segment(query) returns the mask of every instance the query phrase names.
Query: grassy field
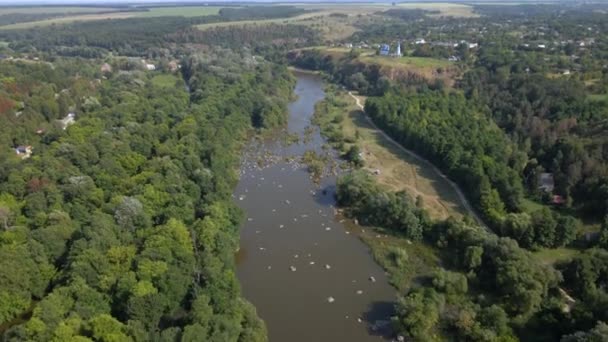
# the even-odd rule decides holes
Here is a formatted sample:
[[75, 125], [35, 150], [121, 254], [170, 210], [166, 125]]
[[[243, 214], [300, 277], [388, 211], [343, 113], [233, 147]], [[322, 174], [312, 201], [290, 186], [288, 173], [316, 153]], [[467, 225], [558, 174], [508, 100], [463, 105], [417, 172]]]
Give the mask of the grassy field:
[[[320, 119], [322, 128], [332, 126], [331, 130], [339, 130], [345, 141], [352, 141], [360, 147], [365, 164], [365, 168], [372, 172], [379, 170], [379, 175], [375, 176], [378, 182], [393, 191], [406, 191], [414, 198], [420, 196], [431, 217], [435, 219], [444, 219], [450, 216], [461, 218], [467, 211], [460, 201], [457, 194], [447, 181], [437, 174], [429, 164], [425, 163], [398, 149], [367, 122], [362, 111], [357, 108], [353, 99], [344, 92], [339, 92], [337, 96], [339, 102], [346, 103], [346, 107], [332, 111]], [[341, 121], [337, 120], [337, 116], [343, 117]], [[345, 148], [349, 147], [350, 143], [346, 143]]]
[[346, 11], [349, 14], [358, 14], [385, 11], [396, 7], [410, 9], [421, 9], [426, 10], [439, 11], [439, 16], [470, 17], [478, 16], [473, 11], [473, 7], [468, 5], [444, 2], [431, 3], [427, 2], [418, 2], [400, 3], [395, 6], [388, 2], [386, 3], [345, 3], [329, 4], [289, 3], [306, 9], [313, 9], [338, 12]]
[[[290, 4], [310, 11], [312, 11], [301, 15], [287, 18], [283, 18], [260, 20], [250, 20], [205, 24], [199, 25], [196, 27], [203, 30], [216, 27], [273, 24], [293, 24], [309, 26], [321, 32], [325, 40], [337, 40], [347, 38], [357, 31], [357, 26], [366, 21], [381, 17], [375, 14], [388, 10], [395, 7], [389, 4], [377, 3], [360, 3], [354, 4], [350, 3], [340, 4], [317, 4], [291, 3]], [[459, 4], [438, 3], [434, 4], [426, 3], [410, 3], [408, 4], [403, 4], [403, 8], [419, 8], [440, 11], [437, 15], [467, 17], [475, 16], [471, 6]], [[331, 16], [331, 14], [344, 14], [346, 17]]]
[[[66, 24], [78, 21], [86, 21], [112, 19], [122, 19], [134, 17], [139, 17], [146, 18], [168, 16], [180, 16], [187, 17], [204, 16], [217, 14], [222, 7], [216, 6], [185, 6], [183, 7], [158, 7], [150, 8], [149, 11], [129, 12], [116, 12], [119, 9], [107, 8], [69, 7], [50, 7], [14, 8], [0, 9], [0, 14], [21, 13], [66, 13], [65, 17], [47, 19], [29, 22], [19, 23], [10, 25], [0, 26], [0, 30], [21, 29], [53, 25]], [[96, 12], [114, 12], [116, 13], [94, 13]], [[79, 13], [71, 15], [69, 13]]]
[[149, 11], [143, 12], [138, 12], [135, 17], [150, 17], [173, 16], [192, 17], [214, 15], [218, 14], [222, 7], [218, 6], [185, 6], [181, 7], [158, 7], [150, 8]]
[[10, 14], [14, 13], [35, 14], [52, 14], [75, 13], [91, 13], [106, 12], [116, 11], [120, 10], [116, 8], [104, 7], [88, 7], [66, 6], [50, 6], [46, 7], [42, 6], [43, 7], [0, 7], [0, 15]]
[[176, 76], [169, 74], [161, 74], [154, 76], [151, 80], [154, 85], [161, 87], [173, 88], [178, 80], [179, 80]]
[[588, 99], [592, 101], [608, 101], [608, 94], [590, 94], [592, 95], [588, 95]]
[[[260, 20], [249, 20], [198, 25], [199, 30], [214, 27], [255, 24], [260, 25], [275, 23], [306, 25], [319, 30], [325, 39], [336, 40], [348, 37], [358, 30], [355, 25], [370, 18], [376, 18], [375, 13], [385, 11], [394, 7], [387, 3], [337, 4], [290, 4], [312, 11], [295, 17]], [[133, 12], [105, 13], [101, 14], [95, 12], [103, 12], [118, 11], [114, 8], [79, 7], [74, 6], [70, 7], [29, 7], [0, 9], [0, 14], [19, 13], [67, 13], [66, 17], [2, 26], [0, 29], [19, 29], [83, 21], [109, 19], [122, 19], [132, 17], [144, 17], [177, 16], [190, 17], [212, 15], [217, 14], [222, 7], [217, 6], [151, 7], [149, 11]], [[440, 11], [438, 15], [468, 17], [474, 16], [471, 7], [463, 4], [439, 3], [409, 3], [398, 5], [403, 8], [417, 8]], [[331, 17], [332, 13], [346, 14], [348, 17]], [[68, 15], [71, 13], [79, 14]]]
[[292, 23], [304, 20], [310, 19], [317, 16], [325, 16], [331, 14], [328, 12], [309, 12], [311, 13], [306, 13], [296, 16], [284, 18], [269, 19], [255, 20], [246, 20], [238, 21], [222, 22], [206, 24], [197, 25], [197, 29], [198, 28], [203, 30], [215, 27], [236, 26], [240, 26], [254, 24], [262, 25], [272, 23]]
[[[309, 11], [311, 11], [294, 17], [259, 20], [250, 20], [216, 23], [199, 25], [196, 27], [202, 30], [217, 27], [273, 24], [286, 24], [303, 25], [308, 26], [320, 32], [326, 40], [337, 40], [347, 38], [357, 31], [356, 24], [370, 15], [386, 7], [381, 6], [323, 5], [306, 5], [294, 4]], [[346, 14], [346, 17], [340, 17], [330, 16], [335, 13]]]
[[389, 282], [399, 291], [404, 291], [412, 285], [420, 278], [430, 276], [440, 263], [439, 255], [436, 250], [425, 244], [420, 242], [411, 242], [404, 238], [391, 235], [390, 232], [385, 232], [378, 227], [368, 234], [361, 234], [360, 237], [370, 248], [373, 256], [377, 263], [381, 265], [388, 273], [389, 277]]
[[[445, 59], [441, 59], [422, 57], [413, 57], [407, 56], [398, 58], [376, 55], [376, 49], [359, 49], [360, 54], [358, 60], [364, 63], [374, 64], [391, 67], [400, 67], [424, 69], [429, 68], [436, 69], [440, 67], [447, 68], [452, 66], [455, 64]], [[338, 57], [345, 55], [351, 51], [351, 49], [342, 47], [313, 47], [313, 48], [322, 50], [326, 54]]]
[[[411, 57], [409, 56], [397, 58], [384, 56], [378, 56], [375, 49], [359, 49], [358, 61], [368, 64], [373, 64], [381, 66], [381, 73], [393, 80], [405, 77], [411, 73], [416, 74], [429, 80], [433, 80], [438, 79], [443, 80], [445, 85], [451, 86], [459, 76], [461, 72], [456, 66], [456, 64], [446, 59], [440, 59], [420, 57]], [[335, 58], [339, 58], [349, 53], [351, 49], [340, 47], [311, 47], [303, 49], [318, 49], [323, 53], [331, 56]]]
[[552, 265], [558, 262], [562, 261], [566, 261], [572, 258], [577, 255], [580, 251], [576, 249], [565, 247], [561, 248], [551, 249], [543, 249], [539, 251], [533, 253], [536, 259], [542, 263]]
[[473, 7], [468, 5], [463, 4], [449, 3], [402, 3], [398, 4], [398, 8], [417, 9], [435, 11], [439, 11], [439, 14], [433, 14], [429, 16], [441, 16], [464, 17], [466, 18], [471, 17], [477, 17], [478, 15], [473, 11]]
[[0, 30], [24, 29], [28, 28], [37, 27], [42, 27], [51, 25], [55, 25], [66, 24], [78, 21], [90, 21], [94, 20], [117, 19], [122, 19], [132, 17], [139, 12], [119, 12], [115, 13], [91, 14], [76, 15], [58, 18], [48, 19], [30, 22], [19, 23], [10, 25], [0, 26]]
[[451, 66], [454, 64], [447, 60], [437, 59], [433, 58], [417, 57], [388, 58], [384, 56], [365, 56], [361, 55], [359, 59], [363, 62], [376, 64], [385, 66], [394, 67], [422, 68], [429, 68], [436, 69], [440, 67], [446, 68]]

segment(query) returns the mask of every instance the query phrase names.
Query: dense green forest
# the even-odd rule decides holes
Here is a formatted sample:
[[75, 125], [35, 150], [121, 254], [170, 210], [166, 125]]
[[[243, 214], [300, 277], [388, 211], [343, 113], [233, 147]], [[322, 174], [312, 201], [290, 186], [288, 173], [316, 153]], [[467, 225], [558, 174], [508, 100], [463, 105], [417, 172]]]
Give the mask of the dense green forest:
[[[285, 121], [285, 109], [294, 83], [287, 68], [227, 50], [212, 48], [183, 58], [181, 74], [150, 75], [135, 60], [117, 59], [109, 62], [113, 71], [100, 71], [101, 61], [57, 58], [51, 63], [3, 62], [0, 83], [2, 100], [0, 212], [3, 224], [0, 241], [3, 275], [0, 280], [0, 321], [9, 322], [23, 314], [29, 319], [4, 325], [4, 341], [120, 340], [249, 341], [265, 340], [265, 328], [252, 307], [240, 297], [233, 259], [241, 213], [231, 201], [239, 148], [248, 129], [278, 126]], [[12, 149], [18, 145], [32, 145], [34, 154], [23, 160]], [[77, 124], [63, 127], [59, 121], [73, 111]]]
[[[453, 220], [433, 222], [406, 192], [393, 193], [383, 190], [367, 171], [356, 171], [339, 178], [337, 186], [338, 204], [346, 208], [348, 214], [365, 224], [382, 227], [392, 235], [408, 239], [407, 246], [413, 241], [419, 241], [437, 249], [440, 260], [432, 271], [421, 274], [417, 270], [418, 256], [410, 255], [407, 247], [391, 247], [381, 261], [395, 279], [406, 280], [407, 290], [398, 297], [393, 325], [397, 333], [417, 341], [438, 341], [451, 339], [479, 341], [556, 341], [599, 341], [606, 338], [605, 324], [600, 322], [606, 321], [606, 292], [604, 286], [607, 252], [603, 249], [590, 249], [569, 261], [560, 263], [555, 267], [541, 263], [528, 251], [520, 247], [516, 241], [508, 237], [499, 237], [471, 223]], [[567, 293], [575, 295], [577, 299], [571, 299]]]
[[[287, 18], [307, 12], [294, 6], [250, 6], [223, 9], [216, 15], [189, 18], [171, 17], [78, 22], [46, 28], [0, 31], [0, 267], [0, 331], [3, 341], [266, 341], [266, 329], [253, 307], [241, 297], [234, 262], [242, 214], [232, 199], [240, 148], [250, 130], [283, 126], [294, 81], [284, 62], [325, 72], [328, 80], [368, 96], [365, 111], [377, 125], [404, 146], [431, 160], [462, 188], [490, 229], [478, 226], [467, 220], [432, 221], [419, 203], [405, 192], [393, 193], [376, 184], [373, 177], [359, 169], [338, 179], [337, 202], [355, 219], [414, 245], [430, 249], [438, 258], [431, 273], [417, 274], [410, 250], [392, 249], [386, 258], [391, 274], [408, 279], [407, 288], [399, 293], [393, 325], [396, 333], [415, 341], [446, 340], [479, 341], [603, 341], [608, 335], [607, 299], [608, 251], [608, 21], [602, 5], [571, 5], [497, 6], [481, 5], [474, 8], [479, 18], [440, 17], [436, 11], [391, 8], [368, 21], [360, 21], [350, 38], [334, 44], [355, 44], [355, 49], [337, 57], [314, 48], [324, 39], [314, 25], [278, 23], [198, 29], [193, 25], [256, 19]], [[401, 78], [392, 77], [378, 64], [361, 62], [358, 47], [401, 41], [406, 57], [451, 59], [458, 75], [451, 82], [406, 71]], [[535, 251], [562, 251], [564, 246], [574, 251], [571, 257], [541, 263]], [[0, 18], [0, 24], [54, 17], [35, 14]], [[356, 168], [364, 165], [357, 145], [343, 155]], [[429, 74], [445, 75], [443, 67]], [[542, 180], [552, 179], [549, 191]], [[338, 13], [333, 18], [350, 18]]]

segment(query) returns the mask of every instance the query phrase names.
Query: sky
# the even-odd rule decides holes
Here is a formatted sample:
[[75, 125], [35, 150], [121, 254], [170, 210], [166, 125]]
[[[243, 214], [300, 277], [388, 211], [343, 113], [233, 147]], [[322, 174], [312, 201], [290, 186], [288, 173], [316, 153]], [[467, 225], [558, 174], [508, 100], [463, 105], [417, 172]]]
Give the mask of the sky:
[[[30, 5], [34, 4], [53, 5], [65, 4], [74, 5], [105, 4], [122, 4], [127, 3], [131, 4], [142, 3], [205, 3], [205, 0], [119, 0], [0, 0], [0, 6], [11, 5]], [[376, 2], [390, 2], [393, 0], [209, 0], [209, 2], [280, 2], [284, 3], [291, 2]], [[434, 1], [424, 0], [422, 1], [435, 2], [471, 2], [464, 0], [440, 0]], [[535, 2], [539, 0], [519, 0], [519, 2]], [[398, 1], [401, 2], [420, 2], [420, 0], [411, 0], [409, 1]], [[501, 0], [484, 0], [488, 2], [501, 2]], [[544, 0], [544, 2], [556, 2], [561, 0]]]

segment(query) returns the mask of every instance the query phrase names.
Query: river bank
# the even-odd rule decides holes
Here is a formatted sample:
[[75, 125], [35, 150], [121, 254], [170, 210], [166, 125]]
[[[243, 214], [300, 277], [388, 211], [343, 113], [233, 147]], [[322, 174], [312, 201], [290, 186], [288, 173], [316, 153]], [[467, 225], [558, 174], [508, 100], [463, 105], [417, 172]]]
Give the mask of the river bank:
[[353, 145], [357, 145], [361, 151], [361, 157], [364, 162], [364, 169], [375, 175], [377, 182], [392, 191], [406, 191], [415, 199], [419, 199], [422, 206], [433, 219], [443, 220], [449, 217], [461, 218], [472, 213], [471, 208], [457, 188], [442, 174], [433, 166], [410, 151], [406, 150], [387, 136], [366, 117], [362, 110], [362, 104], [356, 102], [357, 98], [342, 90], [338, 90], [334, 85], [328, 88], [330, 103], [319, 103], [317, 110], [322, 112], [315, 116], [315, 122], [320, 125], [324, 135], [338, 148], [345, 152]]

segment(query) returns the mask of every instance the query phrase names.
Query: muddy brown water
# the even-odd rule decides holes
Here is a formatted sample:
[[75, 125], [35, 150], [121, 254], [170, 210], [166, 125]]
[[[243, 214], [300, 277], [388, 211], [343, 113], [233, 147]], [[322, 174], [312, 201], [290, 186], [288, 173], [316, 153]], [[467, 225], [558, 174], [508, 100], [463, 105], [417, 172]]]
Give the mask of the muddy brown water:
[[[385, 324], [393, 312], [396, 291], [388, 283], [385, 273], [374, 261], [368, 247], [357, 238], [358, 229], [336, 216], [334, 206], [335, 175], [327, 175], [318, 184], [312, 181], [305, 165], [300, 163], [300, 158], [307, 149], [330, 155], [336, 162], [335, 153], [323, 149], [324, 141], [317, 128], [310, 135], [311, 121], [315, 103], [324, 98], [323, 84], [319, 76], [296, 72], [297, 80], [295, 91], [298, 98], [290, 104], [287, 130], [278, 131], [265, 139], [252, 141], [243, 159], [240, 181], [234, 193], [235, 200], [244, 211], [247, 218], [241, 230], [240, 250], [237, 256], [237, 273], [245, 297], [254, 304], [260, 317], [266, 322], [270, 342], [351, 341], [382, 341], [390, 336], [390, 325]], [[284, 141], [286, 133], [299, 135], [301, 141], [289, 145]]]

